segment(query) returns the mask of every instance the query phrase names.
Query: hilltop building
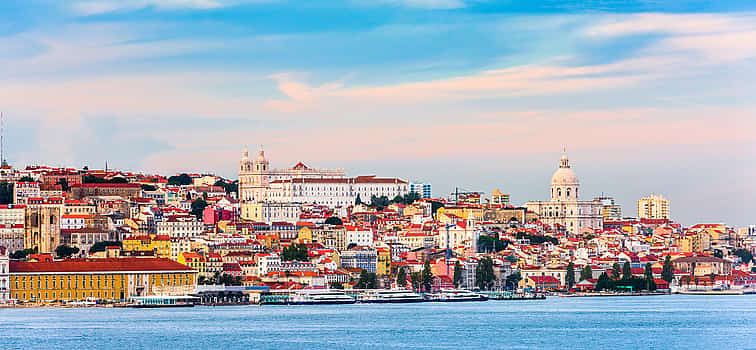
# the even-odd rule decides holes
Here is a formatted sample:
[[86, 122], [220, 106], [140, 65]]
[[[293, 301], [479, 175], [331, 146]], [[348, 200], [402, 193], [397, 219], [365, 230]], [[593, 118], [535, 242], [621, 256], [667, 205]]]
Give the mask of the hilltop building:
[[568, 157], [565, 153], [561, 158], [559, 167], [552, 177], [550, 186], [551, 196], [550, 201], [533, 201], [526, 204], [528, 210], [538, 214], [542, 223], [554, 226], [560, 226], [570, 233], [580, 233], [584, 228], [597, 229], [602, 229], [602, 203], [594, 201], [579, 201], [579, 179], [569, 165]]
[[637, 201], [637, 214], [639, 219], [670, 219], [670, 215], [669, 200], [660, 195], [651, 195], [646, 197], [642, 198]]

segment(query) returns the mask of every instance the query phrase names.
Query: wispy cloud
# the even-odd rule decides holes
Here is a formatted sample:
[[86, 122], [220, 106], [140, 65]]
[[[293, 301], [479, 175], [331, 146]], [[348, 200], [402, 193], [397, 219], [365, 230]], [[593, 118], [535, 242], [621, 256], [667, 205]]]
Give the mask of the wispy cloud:
[[87, 16], [119, 11], [130, 11], [148, 8], [154, 8], [162, 10], [187, 9], [212, 9], [222, 7], [228, 3], [221, 0], [93, 0], [91, 1], [80, 1], [74, 2], [71, 6], [72, 10], [77, 14]]

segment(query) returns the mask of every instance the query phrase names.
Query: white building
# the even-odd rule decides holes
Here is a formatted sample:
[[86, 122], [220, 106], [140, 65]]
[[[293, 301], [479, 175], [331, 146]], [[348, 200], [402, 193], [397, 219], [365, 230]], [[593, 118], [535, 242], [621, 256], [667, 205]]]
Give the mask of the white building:
[[417, 193], [420, 197], [421, 198], [432, 198], [432, 187], [430, 183], [423, 183], [411, 182], [409, 185], [409, 192], [413, 192]]
[[9, 255], [10, 253], [8, 248], [4, 246], [0, 245], [0, 304], [7, 303], [10, 298], [10, 282], [9, 259]]
[[347, 246], [353, 244], [359, 246], [368, 246], [372, 247], [374, 244], [373, 235], [372, 231], [361, 227], [351, 226], [345, 226], [346, 230], [346, 236]]
[[603, 205], [597, 201], [579, 201], [579, 182], [577, 176], [570, 167], [568, 158], [566, 154], [560, 158], [560, 167], [553, 175], [551, 181], [551, 201], [533, 201], [526, 204], [528, 210], [537, 213], [541, 222], [550, 225], [560, 225], [567, 231], [574, 234], [581, 232], [583, 228], [602, 229], [602, 213]]
[[13, 188], [13, 204], [27, 204], [27, 198], [37, 198], [42, 197], [40, 187], [40, 183], [36, 182], [15, 182]]
[[196, 216], [190, 215], [173, 215], [166, 218], [164, 221], [157, 223], [157, 235], [166, 235], [172, 238], [192, 238], [201, 235], [204, 231], [204, 226], [203, 222], [197, 220]]
[[256, 257], [257, 258], [258, 276], [266, 276], [270, 272], [276, 272], [281, 271], [281, 259], [279, 255], [275, 254], [257, 254]]
[[24, 249], [25, 215], [25, 205], [10, 205], [0, 205], [0, 246], [4, 246], [11, 252], [13, 252]]
[[90, 215], [73, 214], [65, 215], [65, 214], [61, 216], [61, 229], [78, 229], [86, 227], [85, 221]]
[[300, 220], [300, 215], [302, 212], [302, 205], [299, 203], [286, 203], [264, 202], [257, 203], [253, 202], [247, 202], [242, 208], [241, 217], [246, 220], [269, 223], [276, 222], [282, 222], [295, 223]]

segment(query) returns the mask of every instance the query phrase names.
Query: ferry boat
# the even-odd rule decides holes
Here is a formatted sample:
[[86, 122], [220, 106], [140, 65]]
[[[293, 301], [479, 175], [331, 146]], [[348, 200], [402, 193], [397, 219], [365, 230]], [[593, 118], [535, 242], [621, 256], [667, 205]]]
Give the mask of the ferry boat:
[[131, 297], [133, 303], [129, 304], [128, 307], [135, 308], [153, 308], [176, 307], [193, 307], [199, 298], [191, 296], [141, 296], [139, 297]]
[[459, 289], [451, 289], [449, 290], [443, 290], [439, 293], [430, 294], [428, 297], [430, 301], [445, 302], [453, 302], [476, 301], [487, 301], [488, 297], [482, 294], [476, 293], [471, 291]]
[[424, 302], [425, 300], [422, 296], [409, 290], [396, 289], [394, 290], [385, 290], [367, 291], [360, 302], [369, 303], [411, 303]]
[[309, 305], [332, 304], [355, 304], [356, 299], [341, 292], [330, 290], [302, 290], [292, 295], [289, 301], [289, 304], [296, 305]]

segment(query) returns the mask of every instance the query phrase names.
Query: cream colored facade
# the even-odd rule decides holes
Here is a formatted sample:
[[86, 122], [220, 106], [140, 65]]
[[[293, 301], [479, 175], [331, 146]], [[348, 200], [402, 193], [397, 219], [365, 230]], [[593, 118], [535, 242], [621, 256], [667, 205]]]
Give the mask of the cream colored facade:
[[639, 219], [670, 219], [670, 204], [669, 200], [660, 195], [650, 195], [650, 196], [642, 198], [637, 201], [637, 215]]
[[570, 167], [568, 157], [564, 154], [560, 160], [560, 167], [552, 176], [550, 189], [551, 193], [551, 201], [533, 201], [526, 204], [528, 210], [537, 213], [541, 222], [550, 225], [561, 225], [569, 232], [574, 234], [579, 233], [585, 228], [602, 229], [602, 204], [597, 201], [579, 201], [579, 194], [580, 185], [577, 177]]

